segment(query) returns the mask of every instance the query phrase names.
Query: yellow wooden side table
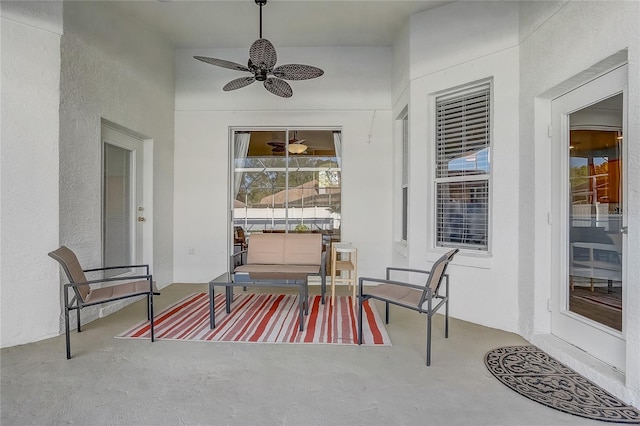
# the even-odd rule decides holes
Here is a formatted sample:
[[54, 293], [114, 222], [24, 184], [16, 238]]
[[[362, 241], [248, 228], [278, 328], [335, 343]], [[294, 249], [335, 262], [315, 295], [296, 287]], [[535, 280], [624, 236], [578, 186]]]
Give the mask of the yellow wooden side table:
[[[349, 243], [333, 243], [331, 250], [331, 271], [330, 275], [331, 281], [331, 304], [333, 307], [335, 295], [335, 287], [336, 283], [344, 283], [348, 284], [348, 288], [352, 291], [352, 303], [355, 307], [356, 299], [357, 277], [357, 249]], [[344, 270], [345, 274], [341, 274]]]

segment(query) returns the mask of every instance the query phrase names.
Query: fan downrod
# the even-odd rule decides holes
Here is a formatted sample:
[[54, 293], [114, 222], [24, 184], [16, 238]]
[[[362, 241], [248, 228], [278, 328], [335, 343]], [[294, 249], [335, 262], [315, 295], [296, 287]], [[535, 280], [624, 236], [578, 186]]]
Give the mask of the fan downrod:
[[262, 38], [262, 6], [266, 5], [267, 1], [268, 0], [255, 0], [255, 3], [260, 6], [259, 25], [259, 37]]

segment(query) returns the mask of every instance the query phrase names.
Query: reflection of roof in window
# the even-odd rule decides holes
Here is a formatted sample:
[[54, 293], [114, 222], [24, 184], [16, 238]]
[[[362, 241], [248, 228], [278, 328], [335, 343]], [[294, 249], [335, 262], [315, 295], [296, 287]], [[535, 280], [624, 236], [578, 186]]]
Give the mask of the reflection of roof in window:
[[283, 190], [273, 194], [263, 197], [257, 204], [258, 206], [262, 205], [271, 207], [284, 206], [288, 199], [289, 205], [298, 204], [299, 201], [304, 200], [305, 205], [308, 201], [310, 205], [327, 205], [327, 200], [321, 203], [322, 199], [330, 195], [334, 197], [340, 195], [340, 188], [318, 188], [318, 182], [313, 180], [288, 190]]

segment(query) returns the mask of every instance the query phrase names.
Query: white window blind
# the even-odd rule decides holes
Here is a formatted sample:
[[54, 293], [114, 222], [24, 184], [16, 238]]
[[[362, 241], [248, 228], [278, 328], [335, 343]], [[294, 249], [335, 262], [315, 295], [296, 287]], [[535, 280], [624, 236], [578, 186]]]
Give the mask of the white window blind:
[[486, 82], [436, 97], [436, 210], [436, 242], [437, 246], [484, 250], [488, 250], [489, 208], [490, 153], [491, 135], [491, 82]]

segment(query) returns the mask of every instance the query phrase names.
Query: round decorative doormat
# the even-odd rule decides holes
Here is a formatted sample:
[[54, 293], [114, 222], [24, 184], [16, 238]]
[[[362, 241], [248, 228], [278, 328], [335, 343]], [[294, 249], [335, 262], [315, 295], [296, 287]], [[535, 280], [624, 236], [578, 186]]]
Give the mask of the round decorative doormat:
[[512, 346], [495, 349], [487, 353], [485, 357], [485, 364], [491, 373], [500, 381], [511, 389], [532, 400], [557, 410], [578, 416], [595, 420], [631, 424], [640, 424], [640, 411], [633, 407], [626, 404], [571, 369], [556, 360], [535, 346]]

